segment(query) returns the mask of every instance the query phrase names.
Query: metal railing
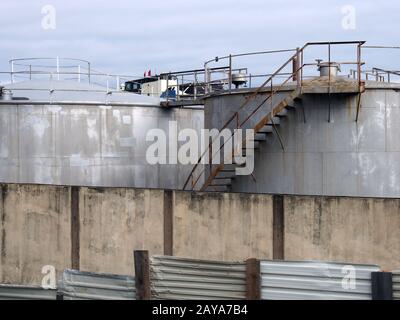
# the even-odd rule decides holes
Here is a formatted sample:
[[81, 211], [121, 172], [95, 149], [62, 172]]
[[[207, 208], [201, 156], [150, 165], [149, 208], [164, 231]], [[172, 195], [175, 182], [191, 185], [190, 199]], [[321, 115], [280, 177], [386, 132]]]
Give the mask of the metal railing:
[[[388, 70], [380, 68], [373, 67], [372, 69], [366, 70], [362, 70], [361, 73], [362, 79], [366, 81], [372, 81], [390, 83], [399, 83], [400, 71], [398, 70]], [[348, 73], [347, 77], [353, 79], [356, 77], [356, 70], [352, 69]], [[393, 80], [398, 80], [396, 81]]]
[[[361, 92], [363, 85], [361, 75], [361, 68], [364, 63], [361, 60], [361, 47], [366, 41], [342, 41], [338, 42], [311, 42], [307, 43], [301, 48], [297, 48], [294, 54], [273, 73], [255, 90], [251, 93], [219, 130], [220, 132], [232, 124], [237, 129], [242, 128], [257, 112], [269, 100], [271, 104], [270, 118], [275, 117], [272, 101], [273, 96], [284, 88], [291, 79], [295, 85], [300, 94], [305, 82], [304, 69], [311, 66], [319, 66], [319, 63], [305, 63], [305, 59], [306, 49], [310, 47], [322, 46], [327, 48], [328, 62], [329, 67], [333, 61], [331, 54], [331, 47], [338, 45], [351, 45], [356, 47], [356, 61], [340, 61], [336, 60], [335, 62], [343, 65], [355, 65], [357, 70], [356, 79], [358, 87], [358, 91]], [[200, 173], [195, 176], [195, 171], [204, 160], [207, 155], [210, 172], [207, 180], [200, 190], [204, 191], [213, 179], [224, 166], [224, 163], [218, 165], [216, 169], [212, 169], [213, 159], [214, 155], [222, 150], [227, 141], [225, 141], [216, 152], [212, 148], [214, 141], [220, 137], [218, 136], [210, 141], [207, 148], [201, 155], [188, 176], [182, 189], [185, 190], [191, 181], [191, 190], [195, 189], [200, 179], [206, 171], [206, 165], [201, 169]], [[269, 88], [269, 93], [262, 99], [261, 103], [257, 103], [253, 110], [244, 119], [240, 119], [240, 111], [248, 106], [250, 101], [253, 101], [260, 93]], [[282, 82], [274, 86], [274, 79], [283, 74], [290, 74]], [[207, 75], [207, 64], [212, 61], [221, 59], [210, 60], [205, 63], [206, 85], [210, 80]], [[328, 93], [330, 94], [332, 78], [329, 71], [328, 80]], [[232, 66], [232, 54], [223, 58], [230, 60], [230, 66]], [[287, 50], [277, 50], [268, 52], [271, 53], [289, 51]], [[289, 73], [284, 71], [289, 66], [293, 69]], [[231, 71], [228, 78], [232, 79]], [[233, 132], [229, 139], [233, 139]]]
[[[242, 84], [243, 87], [248, 89], [257, 88], [261, 85], [259, 80], [269, 77], [274, 73], [265, 73], [249, 72], [249, 68], [235, 67], [237, 58], [259, 56], [269, 59], [273, 54], [294, 53], [299, 49], [284, 49], [279, 50], [262, 51], [227, 55], [220, 57], [216, 57], [205, 62], [204, 69], [193, 70], [189, 71], [165, 73], [159, 76], [168, 76], [176, 81], [176, 84], [169, 84], [168, 87], [176, 91], [176, 97], [172, 99], [167, 95], [166, 100], [195, 100], [205, 96], [214, 92], [219, 92], [223, 90], [232, 93], [235, 84], [234, 78], [238, 75], [245, 80]], [[359, 68], [346, 70], [348, 78], [362, 82], [367, 80], [376, 79], [376, 81], [391, 81], [393, 77], [398, 75], [398, 71], [375, 68], [363, 71], [361, 68], [362, 63]], [[320, 61], [305, 63], [303, 56], [302, 70], [300, 74], [301, 80], [305, 80], [315, 78], [315, 72], [305, 72], [310, 70], [315, 71], [314, 67], [320, 67]], [[331, 58], [331, 47], [340, 44], [349, 44], [353, 41], [347, 42], [325, 42], [328, 49], [327, 63], [334, 62]], [[278, 83], [279, 78], [283, 81], [294, 73], [291, 71], [278, 73], [274, 75], [274, 84]], [[376, 46], [368, 46], [362, 45], [359, 49], [392, 49], [400, 49], [400, 47]], [[343, 66], [358, 65], [353, 61], [342, 61], [339, 63]], [[323, 45], [325, 43], [319, 42], [309, 43], [309, 46]], [[221, 63], [225, 65], [221, 67], [210, 67], [211, 64]], [[185, 92], [189, 88], [191, 88], [192, 93]], [[181, 91], [182, 87], [187, 89]]]
[[[288, 53], [296, 52], [296, 49], [284, 49], [282, 50], [276, 50], [253, 52], [237, 54], [232, 54], [225, 56], [220, 57], [216, 57], [213, 59], [209, 60], [204, 63], [204, 82], [206, 85], [206, 93], [210, 93], [212, 88], [212, 87], [208, 84], [212, 82], [212, 69], [208, 67], [210, 63], [215, 63], [226, 60], [228, 61], [227, 74], [228, 89], [230, 93], [232, 90], [232, 83], [233, 75], [235, 70], [233, 67], [234, 59], [236, 58], [248, 56], [268, 55], [278, 53], [285, 53], [290, 52]], [[251, 84], [251, 78], [257, 77], [261, 77], [264, 75], [260, 74], [258, 75], [249, 76], [245, 75], [249, 78]]]
[[[15, 76], [23, 74], [29, 75], [29, 79], [32, 80], [32, 76], [36, 74], [54, 74], [57, 78], [57, 80], [60, 80], [61, 70], [64, 69], [76, 69], [78, 72], [69, 72], [69, 74], [86, 75], [88, 78], [89, 83], [90, 81], [90, 73], [91, 67], [90, 62], [82, 59], [53, 57], [54, 58], [25, 58], [11, 59], [9, 63], [11, 71], [10, 70], [11, 83], [14, 83]], [[87, 72], [82, 73], [80, 69], [86, 69]], [[21, 67], [23, 67], [23, 70], [16, 70]], [[44, 70], [55, 70], [56, 71], [46, 71]], [[69, 63], [73, 63], [72, 65]]]
[[[216, 78], [207, 82], [204, 82], [205, 73], [205, 69], [200, 69], [176, 72], [163, 73], [158, 76], [158, 80], [166, 79], [166, 86], [169, 90], [172, 89], [176, 91], [176, 101], [185, 100], [195, 100], [207, 95], [207, 88], [209, 87], [213, 88], [213, 91], [223, 91], [229, 84], [229, 72], [236, 72], [240, 74], [247, 74], [247, 68], [238, 68], [232, 69], [228, 66], [219, 67], [211, 68], [208, 70], [209, 74], [218, 75]], [[168, 101], [172, 99], [166, 94], [166, 100]], [[172, 80], [177, 83], [172, 83]], [[164, 92], [160, 92], [161, 95]]]
[[11, 84], [26, 80], [34, 80], [36, 79], [54, 81], [61, 80], [71, 80], [79, 82], [85, 82], [91, 84], [95, 84], [104, 87], [104, 92], [120, 91], [122, 82], [138, 78], [141, 76], [118, 74], [114, 74], [102, 72], [94, 69], [89, 61], [80, 59], [55, 57], [51, 58], [24, 58], [12, 59], [9, 61], [10, 71], [1, 71], [0, 75], [9, 76]]

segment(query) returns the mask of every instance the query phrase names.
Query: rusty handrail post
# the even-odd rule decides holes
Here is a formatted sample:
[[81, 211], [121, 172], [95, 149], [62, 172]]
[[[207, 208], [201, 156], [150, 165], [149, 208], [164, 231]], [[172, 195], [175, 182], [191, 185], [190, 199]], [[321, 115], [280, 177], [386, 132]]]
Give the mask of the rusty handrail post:
[[229, 83], [229, 93], [231, 93], [232, 87], [232, 56], [230, 53], [229, 58], [229, 81], [228, 79]]
[[357, 77], [359, 89], [360, 93], [361, 91], [361, 45], [363, 44], [359, 43], [358, 42], [357, 51], [357, 73], [358, 73]]
[[303, 47], [300, 51], [301, 53], [300, 70], [300, 91], [301, 93], [303, 82], [303, 75], [304, 59], [304, 49]]
[[271, 79], [270, 88], [270, 101], [271, 113], [273, 109], [272, 110], [273, 106], [273, 79]]
[[328, 47], [328, 94], [330, 94], [331, 84], [331, 45], [329, 42]]
[[296, 49], [297, 54], [293, 61], [294, 61], [294, 70], [293, 70], [295, 78], [294, 76], [293, 81], [297, 81], [297, 87], [298, 89], [301, 85], [301, 81], [299, 76], [300, 70], [299, 71], [300, 55], [300, 50], [298, 46]]
[[332, 44], [328, 43], [328, 112], [329, 112], [328, 117], [328, 121], [330, 124], [331, 120], [331, 45]]
[[205, 94], [208, 94], [208, 73], [207, 62], [205, 62], [204, 65], [204, 90]]
[[298, 79], [296, 71], [297, 71], [297, 57], [295, 57], [294, 59], [293, 57], [292, 64], [292, 80], [298, 84]]

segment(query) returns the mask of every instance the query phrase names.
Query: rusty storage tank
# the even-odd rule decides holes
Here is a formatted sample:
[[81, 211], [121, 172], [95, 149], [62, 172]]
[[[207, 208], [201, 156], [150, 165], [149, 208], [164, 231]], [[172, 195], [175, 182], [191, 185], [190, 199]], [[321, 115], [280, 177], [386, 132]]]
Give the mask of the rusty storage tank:
[[[318, 86], [311, 86], [300, 95], [289, 108], [285, 109], [285, 113], [274, 118], [276, 123], [265, 140], [259, 142], [259, 148], [255, 150], [253, 175], [235, 176], [226, 187], [228, 191], [286, 194], [377, 197], [400, 197], [400, 83], [366, 80], [363, 93], [318, 90]], [[221, 128], [255, 90], [245, 89], [211, 93], [205, 99], [205, 128]], [[272, 90], [277, 90], [272, 103], [266, 103], [258, 114], [251, 117], [247, 127], [252, 128], [260, 119], [261, 115], [267, 114], [272, 106], [281, 101], [297, 88], [294, 82], [281, 86], [274, 86]], [[339, 85], [354, 82], [350, 77], [337, 75], [339, 64], [330, 65], [322, 64], [318, 70], [322, 73], [312, 81], [327, 81], [331, 69], [330, 80]], [[239, 118], [243, 119], [250, 115], [252, 111], [269, 93], [271, 88], [265, 87], [258, 93], [256, 98], [245, 108], [239, 112]], [[211, 191], [213, 187], [208, 187], [206, 191]], [[223, 191], [219, 186], [217, 191]]]
[[[30, 71], [31, 80], [17, 81], [3, 85], [3, 94], [0, 100], [0, 182], [15, 183], [31, 183], [69, 185], [135, 187], [174, 188], [181, 186], [191, 168], [177, 164], [163, 165], [151, 165], [146, 160], [146, 149], [153, 142], [146, 142], [146, 133], [153, 128], [162, 128], [168, 135], [169, 121], [176, 121], [178, 129], [191, 128], [199, 131], [203, 126], [203, 111], [195, 108], [161, 108], [159, 99], [122, 91], [118, 88], [112, 89], [97, 84], [93, 69], [90, 82], [83, 78], [89, 74], [80, 65], [74, 79], [65, 79], [57, 58], [58, 71], [43, 77], [43, 71], [37, 73]], [[67, 73], [70, 78], [72, 62], [69, 59]], [[18, 75], [14, 66], [14, 78]], [[73, 62], [80, 61], [73, 58]]]

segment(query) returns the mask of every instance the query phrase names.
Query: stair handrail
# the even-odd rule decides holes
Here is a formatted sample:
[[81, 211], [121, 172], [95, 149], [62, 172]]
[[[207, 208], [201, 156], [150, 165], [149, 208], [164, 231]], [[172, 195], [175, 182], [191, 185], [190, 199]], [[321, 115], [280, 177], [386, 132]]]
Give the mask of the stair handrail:
[[[265, 79], [264, 83], [260, 86], [249, 96], [246, 99], [241, 105], [234, 113], [231, 118], [228, 119], [224, 125], [220, 130], [221, 131], [227, 127], [234, 120], [238, 117], [239, 111], [243, 109], [248, 103], [250, 101], [256, 97], [259, 93], [275, 76], [299, 55], [299, 51], [298, 51], [293, 55], [279, 68], [266, 80]], [[211, 144], [219, 137], [216, 137], [210, 142], [208, 147], [199, 158], [197, 162], [192, 169], [184, 185], [183, 190], [185, 190], [187, 185], [189, 182], [192, 175], [198, 166], [201, 162], [203, 158], [209, 151]], [[290, 79], [294, 77], [292, 73], [285, 82], [286, 83]], [[269, 99], [267, 97], [257, 109]], [[198, 180], [197, 178], [192, 188], [197, 184]], [[224, 146], [222, 145], [218, 152]], [[269, 98], [273, 95], [270, 93]], [[246, 122], [242, 122], [241, 125], [242, 125]], [[201, 176], [201, 172], [199, 176]], [[301, 50], [303, 49], [298, 49]]]

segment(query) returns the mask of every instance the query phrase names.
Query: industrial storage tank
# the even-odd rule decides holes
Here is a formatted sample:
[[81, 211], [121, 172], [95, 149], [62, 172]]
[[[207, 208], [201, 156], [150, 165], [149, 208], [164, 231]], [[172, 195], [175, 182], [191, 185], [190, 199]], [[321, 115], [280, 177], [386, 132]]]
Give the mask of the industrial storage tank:
[[[345, 94], [328, 98], [328, 94], [303, 94], [301, 102], [297, 102], [293, 109], [289, 110], [286, 117], [280, 119], [277, 129], [284, 145], [283, 150], [276, 132], [272, 132], [269, 139], [265, 141], [255, 153], [253, 176], [238, 176], [233, 179], [230, 191], [294, 194], [353, 196], [400, 197], [400, 85], [367, 82], [361, 98], [361, 106], [359, 121], [355, 121], [357, 109], [357, 96]], [[205, 126], [210, 128], [223, 125], [232, 107], [241, 103], [249, 93], [242, 92], [227, 96], [221, 95], [210, 96], [205, 101]], [[328, 110], [329, 98], [331, 105], [331, 122], [328, 121]]]
[[[111, 89], [111, 77], [89, 69], [90, 65], [84, 69], [85, 61], [74, 59], [56, 59], [56, 70], [44, 69], [44, 61], [33, 59], [14, 60], [11, 75], [12, 82], [2, 85], [2, 94], [0, 98], [0, 181], [10, 183], [32, 183], [66, 185], [104, 186], [160, 188], [180, 188], [191, 168], [178, 163], [165, 165], [149, 164], [146, 159], [146, 151], [151, 142], [146, 141], [147, 132], [154, 128], [161, 128], [168, 134], [170, 121], [176, 121], [178, 130], [189, 127], [199, 132], [203, 125], [203, 111], [196, 108], [160, 108], [160, 99], [123, 91], [118, 86]], [[29, 66], [29, 71], [20, 72], [16, 70], [18, 65]], [[107, 83], [99, 84], [100, 75], [107, 79]], [[32, 65], [40, 65], [41, 69], [36, 68], [32, 71]], [[25, 79], [17, 79], [24, 74]]]
[[[293, 73], [283, 82], [271, 81], [259, 87], [251, 88], [231, 89], [220, 92], [209, 92], [205, 100], [205, 128], [254, 128], [267, 115], [273, 115], [264, 125], [268, 132], [256, 132], [257, 148], [254, 155], [254, 170], [251, 175], [237, 176], [215, 166], [206, 172], [206, 183], [195, 187], [199, 190], [312, 195], [379, 197], [400, 197], [400, 83], [394, 81], [399, 72], [377, 69], [362, 72], [361, 67], [364, 63], [359, 56], [356, 62], [359, 68], [348, 73], [340, 72], [340, 62], [318, 60], [314, 65], [307, 65], [315, 71], [312, 76], [298, 80], [306, 64], [301, 64], [302, 49], [289, 60], [288, 66], [295, 65]], [[362, 48], [363, 42], [356, 45]], [[271, 110], [280, 110], [272, 114]], [[331, 43], [323, 43], [331, 47]], [[241, 121], [247, 122], [240, 126]]]

